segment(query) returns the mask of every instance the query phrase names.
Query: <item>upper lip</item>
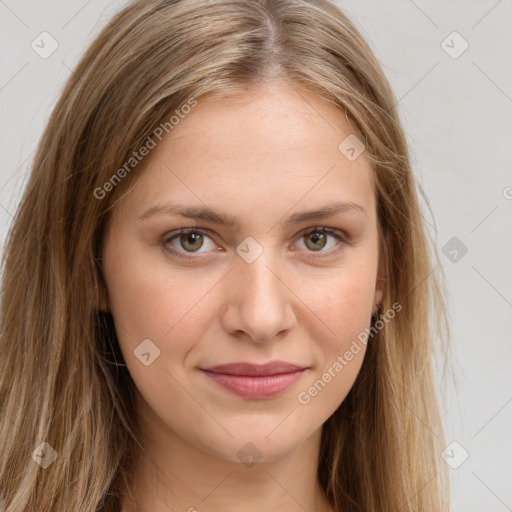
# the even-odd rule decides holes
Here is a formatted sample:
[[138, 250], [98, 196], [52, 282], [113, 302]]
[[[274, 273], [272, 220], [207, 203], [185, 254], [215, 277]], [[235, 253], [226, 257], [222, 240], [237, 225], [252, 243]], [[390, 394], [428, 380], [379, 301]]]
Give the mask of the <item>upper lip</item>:
[[213, 366], [214, 367], [204, 368], [203, 370], [212, 372], [232, 375], [249, 376], [264, 376], [295, 372], [306, 368], [306, 367], [282, 361], [275, 361], [264, 364], [256, 364], [244, 362], [238, 362]]

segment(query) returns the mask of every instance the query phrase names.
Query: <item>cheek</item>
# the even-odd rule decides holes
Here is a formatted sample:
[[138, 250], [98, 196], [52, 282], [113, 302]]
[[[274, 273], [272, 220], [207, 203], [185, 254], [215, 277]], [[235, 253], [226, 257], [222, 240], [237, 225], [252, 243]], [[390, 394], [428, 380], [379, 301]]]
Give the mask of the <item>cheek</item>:
[[375, 293], [378, 253], [377, 235], [373, 232], [373, 236], [368, 235], [364, 242], [347, 250], [344, 254], [338, 266], [295, 280], [299, 295], [310, 309], [318, 318], [318, 324], [321, 329], [323, 342], [322, 346], [326, 352], [342, 350], [355, 337], [369, 325]]
[[307, 297], [304, 301], [307, 307], [317, 318], [319, 325], [324, 325], [321, 331], [325, 336], [325, 347], [340, 348], [349, 338], [368, 326], [375, 290], [375, 279], [372, 273], [360, 268], [356, 271], [336, 274], [317, 279], [313, 282], [305, 279], [302, 296]]
[[109, 293], [109, 307], [114, 320], [121, 350], [130, 371], [138, 371], [140, 363], [133, 355], [143, 341], [149, 339], [156, 346], [153, 350], [163, 356], [155, 360], [155, 366], [161, 366], [163, 360], [174, 361], [179, 366], [212, 320], [213, 310], [209, 305], [208, 292], [215, 287], [218, 276], [203, 276], [192, 280], [188, 272], [170, 272], [163, 253], [155, 257], [155, 247], [148, 250], [131, 250], [120, 240], [111, 245], [105, 256], [105, 277]]
[[113, 317], [120, 348], [130, 374], [139, 392], [155, 411], [169, 402], [188, 410], [191, 406], [189, 398], [183, 392], [179, 383], [185, 382], [186, 376], [183, 364], [188, 354], [201, 335], [202, 329], [196, 310], [200, 307], [200, 300], [206, 292], [207, 280], [200, 280], [193, 286], [189, 279], [165, 271], [165, 265], [148, 265], [143, 254], [129, 254], [122, 251], [120, 243], [105, 260], [105, 276], [109, 292], [109, 306]]
[[314, 287], [310, 285], [306, 303], [311, 312], [308, 317], [315, 320], [307, 322], [317, 355], [318, 365], [297, 395], [297, 402], [312, 414], [327, 417], [339, 406], [350, 390], [360, 370], [366, 350], [366, 339], [365, 335], [368, 331], [374, 292], [374, 282], [372, 273], [360, 271], [352, 273], [317, 281]]
[[145, 337], [160, 336], [171, 329], [177, 318], [184, 315], [191, 288], [166, 270], [164, 255], [159, 247], [151, 246], [144, 246], [130, 234], [121, 231], [107, 241], [104, 256], [104, 273], [108, 290], [110, 311], [116, 320], [130, 333]]

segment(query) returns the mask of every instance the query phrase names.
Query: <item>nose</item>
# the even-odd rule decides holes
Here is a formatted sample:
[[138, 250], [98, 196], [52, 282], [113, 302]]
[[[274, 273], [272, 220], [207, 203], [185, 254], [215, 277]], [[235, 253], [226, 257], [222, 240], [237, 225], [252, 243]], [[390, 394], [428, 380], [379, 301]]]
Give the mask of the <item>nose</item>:
[[288, 283], [281, 266], [267, 249], [255, 261], [249, 263], [237, 257], [234, 263], [234, 268], [227, 275], [225, 294], [226, 299], [221, 309], [221, 322], [225, 330], [231, 334], [241, 338], [245, 337], [257, 343], [269, 342], [293, 328], [297, 321], [293, 306], [294, 298], [298, 300], [293, 292], [293, 283]]

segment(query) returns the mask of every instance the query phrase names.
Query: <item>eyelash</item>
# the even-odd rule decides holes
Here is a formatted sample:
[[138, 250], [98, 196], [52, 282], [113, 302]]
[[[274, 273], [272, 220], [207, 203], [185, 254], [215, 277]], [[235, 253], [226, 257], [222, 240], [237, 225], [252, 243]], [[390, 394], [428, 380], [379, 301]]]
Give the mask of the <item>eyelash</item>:
[[[321, 251], [317, 252], [322, 256], [307, 256], [310, 258], [315, 259], [334, 255], [341, 251], [345, 245], [349, 245], [347, 237], [337, 230], [323, 226], [316, 226], [318, 227], [309, 228], [301, 232], [297, 239], [299, 240], [309, 234], [318, 233], [331, 235], [341, 242], [337, 247], [326, 251]], [[178, 230], [166, 235], [161, 239], [160, 243], [166, 251], [179, 258], [190, 260], [198, 258], [195, 256], [189, 256], [184, 253], [173, 248], [169, 248], [170, 242], [182, 235], [192, 233], [204, 235], [211, 239], [209, 231], [201, 228], [183, 228], [185, 229]], [[200, 254], [198, 253], [188, 253], [191, 254]], [[316, 251], [307, 251], [311, 253]]]

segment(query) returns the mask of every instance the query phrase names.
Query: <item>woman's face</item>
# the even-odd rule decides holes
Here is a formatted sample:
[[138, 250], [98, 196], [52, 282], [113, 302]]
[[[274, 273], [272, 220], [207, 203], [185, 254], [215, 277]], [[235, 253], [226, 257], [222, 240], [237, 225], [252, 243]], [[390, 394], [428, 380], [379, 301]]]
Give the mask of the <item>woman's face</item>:
[[[370, 164], [349, 139], [343, 142], [353, 131], [343, 116], [312, 94], [280, 85], [267, 86], [257, 95], [240, 97], [236, 100], [201, 100], [146, 157], [146, 166], [132, 191], [117, 206], [104, 242], [104, 274], [108, 291], [102, 305], [112, 313], [122, 353], [136, 386], [139, 418], [213, 456], [236, 462], [250, 458], [271, 461], [290, 452], [319, 430], [348, 394], [361, 366], [366, 348], [360, 335], [369, 325], [375, 302], [382, 299], [376, 208]], [[204, 371], [219, 365], [242, 363], [260, 365], [277, 361], [295, 365], [301, 372], [277, 366], [272, 369], [280, 375], [247, 376], [251, 370], [239, 365], [214, 372]], [[319, 211], [335, 203], [347, 203], [333, 214], [305, 214]]]

